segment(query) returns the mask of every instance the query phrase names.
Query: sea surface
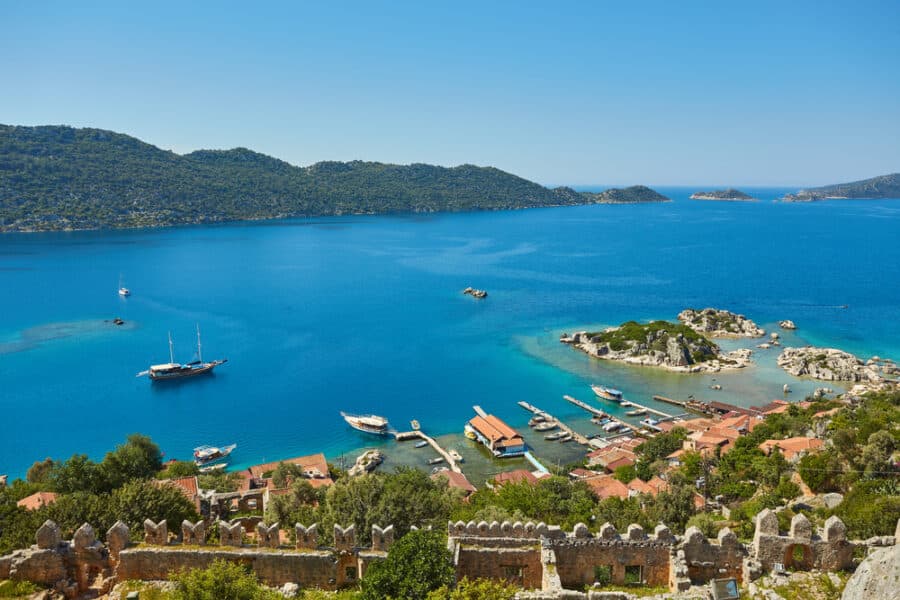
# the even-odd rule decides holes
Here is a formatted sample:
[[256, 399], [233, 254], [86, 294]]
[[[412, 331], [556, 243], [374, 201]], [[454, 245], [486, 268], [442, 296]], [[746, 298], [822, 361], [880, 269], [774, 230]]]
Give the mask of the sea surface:
[[[343, 423], [339, 410], [382, 414], [400, 431], [417, 418], [426, 431], [461, 449], [477, 479], [524, 462], [497, 463], [459, 435], [475, 404], [525, 430], [528, 414], [515, 404], [522, 399], [563, 418], [585, 433], [597, 433], [586, 414], [561, 398], [566, 393], [600, 406], [587, 386], [595, 382], [622, 388], [628, 398], [673, 413], [676, 408], [650, 400], [651, 395], [713, 399], [756, 406], [782, 396], [782, 385], [791, 385], [793, 401], [823, 384], [791, 378], [774, 365], [778, 349], [756, 352], [757, 366], [738, 373], [686, 375], [593, 360], [557, 342], [561, 333], [635, 320], [672, 319], [685, 307], [719, 307], [743, 313], [792, 344], [828, 345], [866, 356], [900, 357], [900, 201], [832, 201], [802, 204], [771, 203], [788, 189], [750, 189], [764, 201], [753, 203], [690, 201], [691, 188], [659, 189], [675, 201], [664, 205], [591, 206], [480, 213], [304, 219], [145, 230], [1, 235], [0, 240], [0, 472], [22, 477], [32, 461], [84, 453], [98, 460], [133, 431], [151, 435], [168, 457], [188, 458], [196, 445], [236, 443], [235, 467], [316, 452], [350, 463], [360, 448], [379, 444], [388, 455], [387, 465], [424, 464], [432, 451], [356, 433]], [[151, 364], [169, 361], [167, 335], [174, 338], [176, 362], [194, 358], [197, 324], [202, 330], [203, 359], [229, 358], [212, 376], [167, 385], [134, 376]], [[581, 453], [574, 444], [553, 444], [528, 431], [527, 438], [544, 462], [574, 461]], [[489, 291], [482, 301], [460, 293], [468, 285]], [[794, 333], [777, 330], [778, 319], [793, 319], [800, 328]], [[134, 294], [125, 300], [116, 294], [120, 279]], [[753, 347], [762, 340], [724, 343], [728, 348]], [[119, 328], [108, 321], [117, 316], [127, 323]]]

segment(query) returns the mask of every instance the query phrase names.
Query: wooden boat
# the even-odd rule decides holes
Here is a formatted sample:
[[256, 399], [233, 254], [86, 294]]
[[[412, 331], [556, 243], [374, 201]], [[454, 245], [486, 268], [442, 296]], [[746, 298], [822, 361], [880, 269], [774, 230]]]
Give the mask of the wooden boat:
[[434, 465], [442, 463], [444, 461], [443, 457], [436, 457], [429, 460], [428, 459], [428, 464], [430, 465]]
[[137, 374], [138, 378], [147, 374], [152, 381], [176, 380], [198, 375], [212, 373], [214, 368], [225, 363], [228, 359], [221, 359], [203, 363], [199, 324], [197, 330], [197, 360], [186, 364], [175, 363], [172, 337], [169, 333], [170, 363], [151, 365], [148, 369]]
[[558, 440], [563, 437], [567, 433], [559, 431], [561, 432], [557, 432], [549, 434], [545, 436], [544, 437], [545, 440], [550, 441], [554, 441]]
[[539, 432], [548, 431], [558, 428], [558, 423], [554, 421], [548, 421], [543, 423], [539, 424], [534, 427], [534, 430]]

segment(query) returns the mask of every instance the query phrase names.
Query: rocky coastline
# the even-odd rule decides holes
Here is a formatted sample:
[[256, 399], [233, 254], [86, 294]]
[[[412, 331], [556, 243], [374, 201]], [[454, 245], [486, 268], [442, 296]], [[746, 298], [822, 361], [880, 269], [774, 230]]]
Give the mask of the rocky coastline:
[[764, 336], [766, 332], [753, 321], [742, 315], [719, 309], [707, 308], [700, 310], [689, 308], [679, 313], [677, 318], [688, 327], [700, 334], [712, 337], [729, 338], [755, 338]]
[[900, 377], [900, 369], [893, 361], [874, 356], [866, 362], [852, 354], [838, 349], [808, 346], [803, 348], [786, 347], [777, 359], [777, 365], [790, 374], [799, 377], [808, 377], [825, 381], [840, 381], [880, 386]]
[[593, 357], [605, 360], [611, 360], [639, 366], [650, 366], [683, 373], [716, 373], [725, 370], [741, 369], [751, 365], [752, 350], [740, 349], [730, 352], [724, 352], [714, 343], [702, 335], [680, 324], [663, 321], [655, 321], [644, 325], [630, 322], [598, 332], [581, 331], [570, 335], [564, 333], [559, 340]]

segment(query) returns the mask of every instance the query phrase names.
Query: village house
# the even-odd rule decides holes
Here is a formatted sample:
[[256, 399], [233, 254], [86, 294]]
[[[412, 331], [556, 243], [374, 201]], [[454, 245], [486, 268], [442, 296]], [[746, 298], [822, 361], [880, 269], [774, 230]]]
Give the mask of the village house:
[[449, 488], [461, 490], [466, 498], [478, 490], [466, 477], [462, 472], [455, 472], [449, 469], [443, 469], [432, 474], [431, 479], [435, 481], [442, 479], [446, 480]]
[[816, 438], [800, 437], [794, 437], [780, 440], [767, 439], [758, 446], [767, 456], [771, 453], [773, 449], [778, 448], [786, 460], [790, 462], [795, 463], [808, 453], [817, 451], [822, 448], [824, 444], [822, 440]]
[[57, 498], [57, 494], [53, 492], [45, 492], [37, 492], [22, 499], [17, 502], [17, 506], [21, 507], [28, 511], [36, 510], [44, 506], [46, 506], [55, 502]]
[[525, 442], [520, 434], [494, 415], [483, 416], [478, 415], [469, 421], [465, 430], [474, 434], [476, 439], [491, 451], [497, 458], [520, 456], [526, 452]]

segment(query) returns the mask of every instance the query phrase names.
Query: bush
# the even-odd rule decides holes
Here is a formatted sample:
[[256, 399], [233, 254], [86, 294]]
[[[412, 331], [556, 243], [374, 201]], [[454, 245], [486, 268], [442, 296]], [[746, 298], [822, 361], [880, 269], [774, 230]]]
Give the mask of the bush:
[[454, 588], [444, 586], [427, 594], [427, 600], [511, 600], [515, 595], [517, 588], [504, 582], [497, 582], [485, 579], [470, 580], [463, 578]]
[[442, 536], [434, 531], [418, 530], [407, 534], [394, 544], [385, 560], [370, 565], [362, 582], [363, 599], [368, 600], [382, 600], [386, 598], [401, 598], [411, 600], [425, 600], [430, 592], [453, 585], [454, 569], [451, 555]]
[[282, 600], [283, 596], [275, 591], [266, 588], [260, 585], [255, 575], [242, 566], [223, 560], [215, 560], [209, 568], [184, 571], [172, 575], [171, 580], [177, 585], [171, 596], [175, 600]]

